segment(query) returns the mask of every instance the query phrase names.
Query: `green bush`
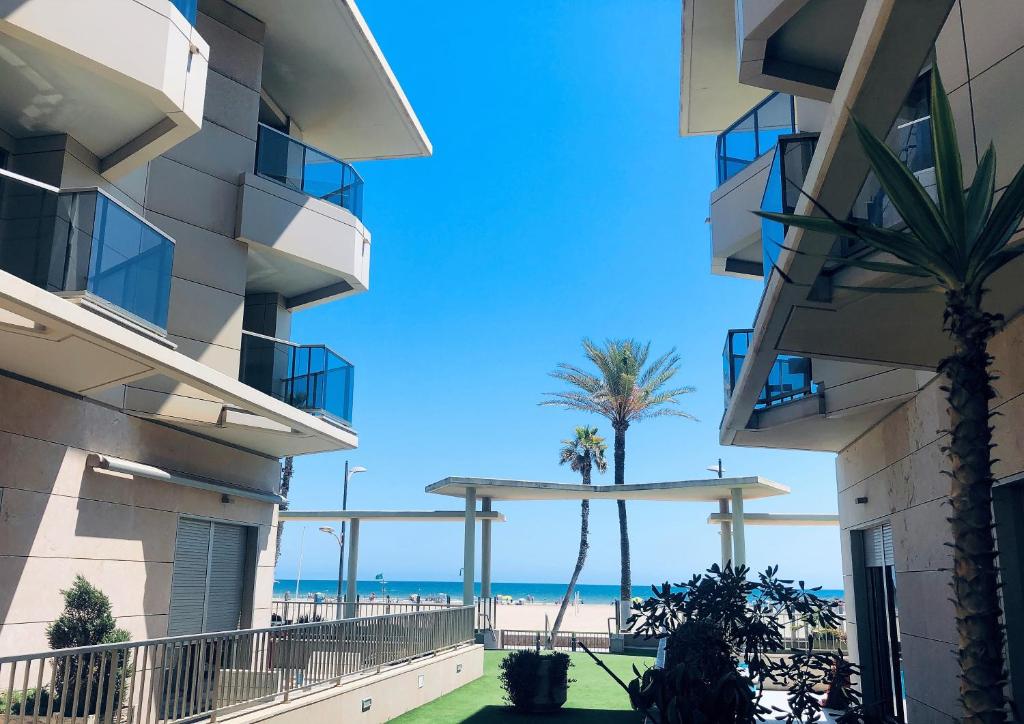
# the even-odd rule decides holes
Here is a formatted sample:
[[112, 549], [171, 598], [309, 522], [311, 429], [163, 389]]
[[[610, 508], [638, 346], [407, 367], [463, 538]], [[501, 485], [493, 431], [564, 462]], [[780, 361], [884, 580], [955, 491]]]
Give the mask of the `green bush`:
[[[67, 715], [81, 716], [118, 708], [122, 685], [131, 672], [124, 652], [92, 657], [91, 667], [88, 659], [80, 663], [77, 657], [55, 660], [56, 675], [53, 693], [58, 707]], [[65, 608], [61, 615], [46, 628], [46, 636], [53, 650], [130, 641], [130, 634], [117, 626], [111, 610], [110, 599], [79, 574], [70, 588], [61, 591], [65, 602]], [[76, 708], [74, 700], [75, 682], [82, 679], [82, 691]], [[112, 692], [113, 701], [107, 702], [108, 690]], [[110, 680], [113, 675], [114, 679], [112, 691]], [[90, 692], [88, 696], [83, 692], [88, 688]]]
[[564, 683], [573, 683], [568, 677], [568, 669], [572, 665], [569, 655], [559, 652], [553, 652], [542, 654], [533, 650], [518, 650], [510, 653], [501, 661], [499, 680], [505, 692], [505, 700], [515, 708], [527, 710], [531, 709], [538, 689], [538, 681], [537, 672], [543, 660], [551, 661], [548, 668], [549, 684], [552, 689]]

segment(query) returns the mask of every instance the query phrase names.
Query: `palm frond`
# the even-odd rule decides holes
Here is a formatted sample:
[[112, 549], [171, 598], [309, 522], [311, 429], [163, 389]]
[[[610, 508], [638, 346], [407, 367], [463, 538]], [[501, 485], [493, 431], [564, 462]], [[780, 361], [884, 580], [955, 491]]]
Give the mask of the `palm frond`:
[[931, 76], [931, 129], [935, 177], [941, 217], [950, 232], [950, 242], [962, 259], [966, 260], [965, 226], [965, 205], [962, 169], [959, 147], [952, 111], [938, 72], [933, 72]]

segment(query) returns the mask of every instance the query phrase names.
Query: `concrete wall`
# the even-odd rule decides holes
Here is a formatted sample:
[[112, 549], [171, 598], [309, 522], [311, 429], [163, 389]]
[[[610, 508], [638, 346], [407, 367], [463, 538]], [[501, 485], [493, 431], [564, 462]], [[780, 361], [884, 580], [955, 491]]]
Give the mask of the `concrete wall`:
[[224, 504], [219, 494], [137, 477], [133, 478], [99, 473], [85, 466], [88, 453], [97, 452], [196, 475], [225, 480], [266, 491], [277, 489], [280, 472], [278, 461], [250, 454], [120, 412], [107, 406], [0, 375], [0, 521], [0, 649], [5, 655], [46, 650], [45, 625], [59, 614], [64, 605], [59, 592], [80, 573], [109, 596], [118, 622], [136, 639], [164, 636], [166, 630], [176, 529], [179, 516], [186, 515], [243, 523], [257, 528], [257, 566], [254, 584], [253, 625], [269, 625], [276, 531], [275, 506], [234, 496]]
[[[909, 720], [914, 722], [951, 721], [958, 715], [958, 669], [955, 653], [955, 621], [949, 588], [952, 561], [947, 500], [949, 486], [942, 448], [948, 419], [939, 377], [928, 383], [914, 399], [900, 407], [838, 455], [837, 467], [844, 573], [852, 652], [856, 652], [858, 614], [854, 602], [850, 547], [851, 531], [888, 521], [893, 528], [898, 602]], [[993, 142], [998, 152], [997, 188], [1003, 188], [1024, 161], [1024, 137], [1019, 122], [1024, 62], [1024, 14], [1013, 0], [958, 0], [936, 44], [936, 58], [956, 116], [966, 178], [972, 177], [978, 154]], [[998, 395], [991, 405], [1001, 413], [994, 419], [998, 478], [1011, 478], [1024, 471], [1024, 368], [1020, 357], [1024, 342], [1024, 318], [1016, 318], [993, 342]], [[1004, 569], [1004, 577], [1019, 577], [1020, 566]], [[854, 502], [864, 496], [868, 503]]]
[[[292, 701], [225, 719], [239, 724], [251, 722], [273, 722], [277, 724], [304, 724], [308, 722], [357, 722], [371, 724], [388, 721], [483, 676], [484, 652], [482, 645], [461, 647], [435, 656], [428, 657], [335, 687], [302, 696], [295, 696]], [[362, 702], [370, 698], [369, 708], [364, 712]], [[422, 687], [418, 684], [420, 676], [424, 677]]]

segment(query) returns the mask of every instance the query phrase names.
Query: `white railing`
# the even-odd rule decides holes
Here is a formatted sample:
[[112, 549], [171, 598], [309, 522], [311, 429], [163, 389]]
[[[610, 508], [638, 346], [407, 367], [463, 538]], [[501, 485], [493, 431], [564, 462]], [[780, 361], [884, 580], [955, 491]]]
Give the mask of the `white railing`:
[[[271, 611], [275, 625], [316, 622], [341, 618], [354, 618], [412, 612], [447, 609], [461, 605], [454, 603], [382, 599], [370, 600], [360, 600], [354, 603], [347, 604], [343, 601], [340, 606], [334, 598], [326, 598], [321, 601], [314, 601], [298, 599], [273, 599]], [[475, 600], [477, 629], [495, 629], [497, 616], [496, 599], [492, 597], [484, 598], [479, 597]]]
[[71, 722], [90, 724], [146, 723], [215, 720], [218, 714], [261, 702], [286, 701], [293, 692], [333, 683], [473, 641], [475, 610], [470, 606], [409, 613], [204, 634], [60, 650], [17, 656], [0, 657], [0, 724]]

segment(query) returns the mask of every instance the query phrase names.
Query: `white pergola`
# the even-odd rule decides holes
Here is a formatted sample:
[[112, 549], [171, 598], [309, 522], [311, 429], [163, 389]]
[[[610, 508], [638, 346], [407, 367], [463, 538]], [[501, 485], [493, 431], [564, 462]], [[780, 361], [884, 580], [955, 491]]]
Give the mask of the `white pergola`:
[[[569, 483], [483, 478], [449, 477], [427, 486], [425, 492], [463, 498], [465, 503], [465, 538], [463, 574], [464, 600], [472, 600], [474, 589], [475, 553], [475, 516], [491, 512], [492, 500], [514, 501], [595, 500], [605, 499], [612, 500], [666, 502], [717, 502], [720, 508], [716, 520], [720, 527], [722, 563], [732, 561], [736, 565], [745, 564], [745, 524], [758, 514], [744, 514], [744, 501], [788, 494], [788, 487], [758, 476], [646, 483], [586, 485]], [[485, 520], [481, 530], [481, 597], [491, 597], [491, 535], [489, 522]], [[475, 511], [478, 496], [481, 500], [481, 512]]]
[[[480, 521], [484, 537], [488, 544], [487, 555], [489, 560], [490, 527], [493, 522], [505, 522], [505, 516], [488, 508], [476, 512], [474, 502], [472, 511], [448, 510], [426, 511], [404, 510], [353, 510], [279, 511], [279, 521], [310, 522], [349, 522], [349, 531], [347, 535], [347, 560], [346, 617], [354, 616], [357, 591], [357, 577], [360, 521], [439, 523], [464, 522], [467, 530], [466, 539], [471, 542], [475, 540], [475, 522]], [[463, 598], [464, 603], [473, 604], [473, 574], [471, 569], [469, 575], [470, 585], [469, 595]], [[488, 589], [490, 584], [488, 576]]]

